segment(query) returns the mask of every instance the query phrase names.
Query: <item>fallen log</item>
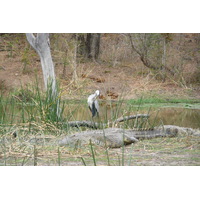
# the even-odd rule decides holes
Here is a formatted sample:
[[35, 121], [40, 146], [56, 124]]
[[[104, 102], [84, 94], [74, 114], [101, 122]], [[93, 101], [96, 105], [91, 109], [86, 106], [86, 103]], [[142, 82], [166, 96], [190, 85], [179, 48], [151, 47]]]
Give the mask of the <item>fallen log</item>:
[[149, 118], [149, 115], [147, 114], [139, 114], [135, 115], [125, 116], [119, 118], [113, 122], [116, 123], [126, 121], [131, 119], [144, 118]]
[[[68, 126], [73, 127], [86, 127], [96, 129], [100, 127], [103, 128], [107, 126], [109, 126], [109, 124], [99, 122], [89, 121], [83, 120], [85, 121], [70, 121], [66, 123]], [[147, 114], [136, 114], [138, 115], [133, 115], [121, 117], [115, 120], [113, 123], [114, 124], [125, 121], [132, 119], [143, 118], [147, 118], [150, 116]]]

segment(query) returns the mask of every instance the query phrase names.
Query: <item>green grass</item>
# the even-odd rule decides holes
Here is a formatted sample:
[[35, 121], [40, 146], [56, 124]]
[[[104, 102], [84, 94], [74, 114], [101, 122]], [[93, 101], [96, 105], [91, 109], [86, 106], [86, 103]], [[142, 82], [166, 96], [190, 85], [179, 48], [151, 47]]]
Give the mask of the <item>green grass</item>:
[[52, 89], [51, 85], [49, 85], [46, 92], [42, 91], [39, 87], [37, 79], [35, 85], [31, 86], [21, 87], [20, 89], [15, 91], [7, 96], [3, 96], [3, 94], [0, 94], [0, 124], [11, 124], [15, 125], [20, 124], [30, 124], [34, 123], [43, 124], [51, 124], [57, 128], [61, 128], [62, 124], [61, 122], [66, 121], [63, 114], [65, 106], [65, 102], [61, 100], [61, 92], [58, 83], [57, 86], [57, 95], [52, 95]]
[[172, 104], [181, 103], [188, 103], [186, 104], [200, 103], [200, 100], [198, 99], [173, 99], [159, 98], [154, 97], [150, 98], [146, 98], [132, 99], [128, 100], [127, 103], [132, 104], [150, 104], [165, 103], [174, 103]]

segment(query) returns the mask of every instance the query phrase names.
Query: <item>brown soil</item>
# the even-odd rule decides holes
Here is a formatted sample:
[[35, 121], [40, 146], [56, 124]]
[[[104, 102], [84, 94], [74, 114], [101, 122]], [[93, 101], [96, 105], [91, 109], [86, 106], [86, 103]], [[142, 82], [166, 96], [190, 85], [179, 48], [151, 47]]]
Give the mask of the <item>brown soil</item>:
[[[101, 98], [111, 99], [115, 99], [121, 95], [123, 95], [126, 99], [137, 98], [144, 94], [148, 96], [155, 95], [161, 96], [165, 96], [167, 98], [173, 97], [174, 98], [200, 98], [200, 88], [197, 87], [193, 88], [180, 87], [178, 84], [168, 81], [164, 83], [155, 79], [150, 73], [144, 76], [136, 75], [134, 67], [131, 66], [109, 67], [105, 65], [94, 65], [90, 63], [85, 64], [80, 64], [78, 68], [81, 72], [78, 76], [78, 79], [76, 84], [72, 82], [72, 73], [70, 69], [65, 78], [62, 78], [62, 66], [56, 66], [56, 74], [58, 79], [60, 79], [61, 85], [64, 89], [64, 94], [65, 98], [70, 99], [75, 98], [80, 99], [96, 90], [100, 90], [102, 95]], [[0, 82], [2, 90], [7, 91], [16, 89], [20, 89], [21, 86], [30, 85], [34, 83], [35, 79], [36, 73], [39, 78], [41, 84], [43, 85], [42, 72], [39, 61], [33, 62], [35, 63], [28, 67], [28, 72], [24, 74], [22, 64], [19, 58], [14, 58], [4, 59], [7, 55], [0, 53]]]
[[[200, 86], [183, 86], [177, 81], [168, 79], [165, 83], [160, 80], [151, 72], [143, 66], [141, 68], [141, 62], [136, 59], [135, 63], [122, 64], [113, 66], [106, 63], [95, 63], [87, 62], [78, 64], [78, 78], [76, 83], [71, 81], [73, 72], [70, 66], [66, 66], [66, 73], [64, 78], [63, 75], [63, 65], [57, 57], [55, 52], [52, 50], [53, 59], [55, 64], [55, 68], [57, 79], [60, 80], [63, 91], [64, 98], [70, 99], [74, 98], [78, 99], [85, 98], [91, 93], [98, 89], [101, 91], [101, 99], [115, 99], [122, 95], [127, 99], [142, 97], [140, 95], [153, 96], [160, 96], [168, 98], [200, 98]], [[18, 89], [22, 86], [32, 84], [35, 80], [36, 75], [38, 76], [42, 86], [43, 85], [42, 72], [38, 55], [30, 47], [24, 38], [24, 43], [17, 43], [12, 48], [12, 52], [4, 47], [8, 44], [3, 39], [1, 42], [1, 48], [6, 51], [0, 51], [0, 89], [6, 92], [11, 90]], [[30, 48], [27, 55], [25, 51], [26, 48]]]

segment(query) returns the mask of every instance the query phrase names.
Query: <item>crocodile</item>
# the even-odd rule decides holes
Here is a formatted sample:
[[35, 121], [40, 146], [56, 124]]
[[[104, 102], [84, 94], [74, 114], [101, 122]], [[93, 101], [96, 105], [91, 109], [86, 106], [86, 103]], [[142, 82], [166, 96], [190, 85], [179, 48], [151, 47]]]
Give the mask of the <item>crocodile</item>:
[[118, 128], [108, 128], [103, 130], [89, 131], [85, 131], [78, 133], [72, 134], [74, 135], [67, 136], [57, 142], [61, 146], [69, 145], [71, 146], [79, 144], [86, 144], [90, 142], [90, 141], [95, 144], [102, 146], [108, 146], [106, 147], [116, 148], [121, 147], [124, 145], [130, 144], [139, 141], [133, 136], [129, 136], [124, 129]]
[[[131, 144], [136, 142], [142, 139], [148, 139], [158, 137], [175, 137], [181, 135], [191, 135], [200, 137], [200, 130], [195, 129], [176, 126], [170, 125], [163, 125], [165, 126], [154, 127], [154, 129], [136, 129], [138, 130], [133, 129], [111, 128], [93, 130], [89, 130], [75, 133], [71, 135], [63, 136], [58, 138], [53, 136], [47, 137], [40, 135], [32, 137], [24, 138], [21, 142], [27, 145], [35, 145], [70, 146], [74, 147], [79, 146], [86, 144], [92, 143], [98, 145], [111, 148], [119, 148], [125, 145]], [[8, 136], [4, 136], [0, 138], [0, 144], [6, 144], [11, 141], [16, 140], [17, 134], [11, 133], [10, 138]]]
[[[154, 127], [154, 129], [146, 129], [142, 130], [115, 128], [111, 128], [92, 130], [88, 130], [71, 134], [73, 135], [62, 136], [58, 138], [54, 137], [49, 137], [39, 136], [35, 136], [24, 141], [27, 144], [36, 145], [34, 144], [40, 145], [67, 146], [76, 147], [90, 143], [106, 147], [113, 148], [119, 148], [125, 145], [131, 144], [136, 142], [142, 139], [148, 139], [158, 137], [175, 137], [181, 135], [189, 135], [200, 136], [200, 130], [195, 130], [195, 129], [176, 126], [170, 125], [163, 125], [165, 126]], [[7, 140], [1, 138], [0, 143], [6, 143]]]
[[191, 135], [200, 136], [200, 131], [198, 130], [176, 126], [168, 125], [163, 125], [165, 126], [156, 127], [152, 130], [145, 130], [137, 131], [129, 129], [113, 128], [109, 128], [101, 130], [95, 130], [85, 131], [73, 134], [73, 135], [66, 136], [63, 138], [58, 140], [58, 145], [63, 146], [64, 146], [68, 145], [87, 144], [91, 142], [98, 145], [113, 148], [117, 148], [136, 142], [140, 139], [150, 138], [161, 137], [174, 137], [182, 134], [187, 135]]

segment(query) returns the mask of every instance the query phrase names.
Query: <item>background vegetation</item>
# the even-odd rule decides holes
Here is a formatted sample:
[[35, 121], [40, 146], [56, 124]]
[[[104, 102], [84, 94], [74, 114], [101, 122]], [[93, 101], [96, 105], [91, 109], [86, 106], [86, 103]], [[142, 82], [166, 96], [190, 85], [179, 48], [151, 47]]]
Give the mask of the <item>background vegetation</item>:
[[[126, 94], [128, 99], [139, 97], [143, 94], [150, 95], [157, 95], [166, 96], [163, 98], [170, 98], [170, 96], [181, 96], [184, 98], [199, 98], [200, 72], [200, 58], [199, 54], [200, 46], [200, 34], [172, 34], [168, 33], [164, 34], [157, 33], [139, 34], [85, 34], [50, 34], [50, 44], [57, 77], [64, 91], [63, 93], [65, 98], [82, 98], [97, 89], [101, 89], [102, 99], [115, 99], [123, 92]], [[21, 84], [29, 84], [35, 80], [36, 73], [39, 78], [39, 82], [43, 85], [40, 62], [38, 56], [28, 43], [24, 34], [0, 34], [0, 90], [5, 93], [7, 91], [12, 91], [17, 88], [20, 88]]]

